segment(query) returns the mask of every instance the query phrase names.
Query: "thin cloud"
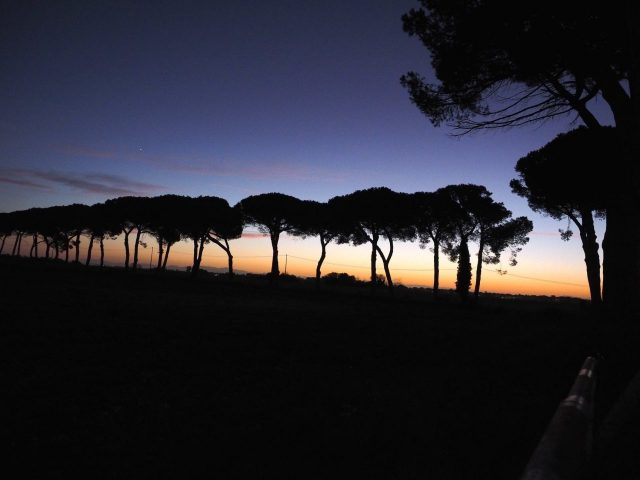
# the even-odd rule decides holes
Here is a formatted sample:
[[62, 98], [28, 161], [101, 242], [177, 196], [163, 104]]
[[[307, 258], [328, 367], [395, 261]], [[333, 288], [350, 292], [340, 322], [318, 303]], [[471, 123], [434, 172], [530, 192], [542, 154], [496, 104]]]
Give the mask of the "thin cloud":
[[347, 175], [343, 172], [323, 171], [300, 164], [284, 162], [270, 162], [257, 164], [253, 162], [247, 162], [213, 159], [200, 156], [186, 155], [182, 156], [176, 155], [151, 154], [141, 151], [119, 152], [115, 149], [99, 149], [78, 145], [53, 146], [54, 151], [68, 155], [87, 158], [109, 159], [135, 163], [143, 162], [165, 170], [181, 172], [192, 174], [227, 177], [232, 176], [261, 180], [276, 179], [327, 181], [344, 181]]
[[15, 185], [27, 187], [43, 190], [50, 191], [51, 187], [27, 179], [21, 178], [12, 178], [4, 176], [0, 176], [0, 183], [3, 183]]
[[123, 176], [99, 173], [91, 173], [81, 175], [55, 171], [43, 171], [24, 169], [7, 170], [0, 178], [0, 181], [28, 187], [52, 191], [54, 186], [65, 186], [86, 193], [121, 196], [126, 195], [141, 195], [166, 190], [166, 187], [148, 183], [130, 180]]
[[243, 232], [242, 234], [242, 238], [263, 238], [267, 236], [268, 235], [264, 233], [254, 232]]

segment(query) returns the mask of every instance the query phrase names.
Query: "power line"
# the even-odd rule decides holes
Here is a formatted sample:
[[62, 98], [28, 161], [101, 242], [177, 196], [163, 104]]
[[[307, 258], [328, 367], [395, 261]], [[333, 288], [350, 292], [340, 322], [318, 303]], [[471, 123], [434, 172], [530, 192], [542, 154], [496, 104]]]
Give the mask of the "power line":
[[[585, 285], [568, 282], [559, 281], [547, 279], [543, 279], [539, 278], [520, 275], [510, 273], [506, 273], [506, 274], [516, 278], [518, 278], [535, 281], [564, 285], [577, 287], [584, 288]], [[500, 274], [501, 275], [506, 275], [496, 270], [486, 269], [487, 271]]]

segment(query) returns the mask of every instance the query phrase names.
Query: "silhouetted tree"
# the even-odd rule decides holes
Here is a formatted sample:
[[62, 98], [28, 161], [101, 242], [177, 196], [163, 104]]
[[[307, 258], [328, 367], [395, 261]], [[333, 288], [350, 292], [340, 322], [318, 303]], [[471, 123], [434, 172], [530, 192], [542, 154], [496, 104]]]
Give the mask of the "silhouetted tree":
[[137, 206], [138, 197], [128, 196], [124, 196], [113, 199], [110, 199], [105, 202], [105, 206], [109, 209], [111, 218], [115, 221], [123, 235], [123, 241], [125, 249], [125, 255], [124, 266], [127, 271], [130, 265], [130, 250], [129, 237], [132, 231], [136, 229], [136, 224], [131, 218], [131, 212], [135, 210]]
[[39, 208], [31, 208], [21, 212], [21, 224], [22, 234], [31, 237], [31, 246], [29, 250], [29, 258], [38, 258], [39, 254], [38, 247], [40, 243], [40, 230], [42, 222], [43, 209]]
[[26, 232], [27, 226], [26, 213], [23, 211], [17, 211], [7, 214], [7, 230], [9, 235], [15, 235], [15, 236], [11, 253], [12, 256], [20, 256], [22, 237]]
[[9, 223], [10, 215], [9, 213], [0, 213], [0, 236], [2, 239], [0, 245], [0, 255], [3, 252], [6, 239], [11, 235], [12, 229]]
[[511, 219], [512, 213], [500, 202], [495, 202], [491, 197], [489, 192], [489, 196], [481, 195], [468, 209], [476, 223], [476, 230], [472, 238], [478, 242], [478, 248], [474, 295], [478, 299], [482, 274], [482, 263], [499, 263], [501, 254], [507, 247], [511, 247], [510, 265], [515, 266], [517, 253], [521, 250], [521, 246], [528, 242], [527, 234], [533, 229], [533, 225], [525, 216], [517, 219]]
[[104, 240], [110, 238], [117, 238], [122, 232], [122, 225], [119, 221], [113, 208], [104, 203], [91, 205], [88, 215], [88, 219], [85, 229], [85, 233], [90, 237], [85, 265], [90, 265], [92, 258], [92, 252], [95, 241], [98, 241], [100, 250], [100, 257], [99, 266], [104, 267]]
[[190, 198], [176, 195], [164, 195], [156, 197], [150, 198], [148, 202], [148, 217], [149, 219], [147, 227], [148, 231], [156, 240], [158, 244], [158, 257], [156, 267], [156, 271], [165, 270], [169, 255], [172, 246], [181, 239], [181, 228], [184, 224], [183, 220], [185, 217], [187, 209], [190, 208], [189, 199]]
[[294, 230], [298, 217], [301, 213], [301, 200], [291, 196], [279, 193], [266, 193], [247, 197], [239, 203], [243, 216], [245, 224], [256, 226], [260, 232], [269, 234], [272, 247], [272, 260], [271, 275], [273, 279], [279, 275], [278, 250], [278, 245], [280, 234]]
[[477, 209], [484, 207], [486, 203], [490, 202], [490, 192], [485, 187], [471, 184], [462, 184], [458, 185], [450, 185], [441, 189], [442, 194], [449, 196], [450, 201], [456, 205], [451, 211], [451, 218], [453, 226], [453, 234], [447, 240], [444, 250], [452, 261], [457, 262], [456, 291], [464, 301], [467, 297], [471, 286], [472, 272], [468, 242], [476, 235], [478, 226], [478, 218], [473, 212]]
[[297, 224], [291, 234], [302, 237], [316, 236], [320, 239], [321, 253], [316, 266], [315, 276], [317, 288], [320, 284], [321, 278], [321, 269], [326, 256], [326, 248], [329, 243], [340, 235], [341, 227], [339, 224], [339, 214], [332, 209], [330, 204], [317, 202], [317, 201], [306, 200], [301, 202], [301, 212], [297, 219]]
[[485, 224], [481, 231], [479, 230], [476, 238], [479, 244], [478, 257], [474, 295], [477, 299], [479, 293], [482, 268], [482, 262], [489, 264], [496, 264], [500, 262], [501, 254], [505, 249], [510, 249], [510, 253], [509, 264], [514, 267], [517, 263], [517, 255], [525, 244], [529, 241], [528, 235], [533, 229], [533, 223], [527, 218], [523, 216], [513, 219], [506, 219], [500, 223], [492, 224]]
[[[340, 243], [348, 241], [357, 246], [369, 242], [372, 248], [371, 259], [371, 282], [374, 286], [377, 281], [376, 267], [377, 255], [381, 258], [385, 272], [388, 288], [393, 291], [393, 283], [389, 266], [394, 250], [394, 240], [409, 240], [415, 238], [415, 229], [413, 225], [411, 199], [408, 194], [395, 192], [385, 187], [380, 187], [357, 191], [347, 195], [334, 197], [328, 202], [333, 212], [340, 217], [343, 230], [347, 228], [339, 239]], [[386, 238], [390, 248], [385, 255], [379, 244], [380, 237]]]
[[58, 244], [60, 236], [56, 214], [58, 207], [44, 208], [41, 216], [40, 214], [39, 226], [39, 230], [42, 237], [42, 240], [45, 244], [45, 258], [50, 258], [52, 249], [57, 252], [59, 252], [59, 248]]
[[413, 194], [413, 206], [415, 218], [415, 224], [421, 247], [426, 247], [427, 243], [432, 242], [434, 271], [433, 282], [433, 294], [437, 297], [439, 292], [440, 254], [441, 247], [454, 233], [454, 226], [453, 222], [458, 206], [442, 188], [434, 192], [417, 192]]
[[69, 262], [69, 251], [75, 248], [75, 263], [79, 262], [79, 256], [80, 238], [88, 221], [90, 207], [82, 204], [73, 204], [62, 206], [55, 206], [47, 209], [47, 215], [50, 215], [52, 222], [50, 227], [55, 245], [57, 259], [60, 248], [65, 252], [65, 262]]
[[[637, 207], [640, 197], [640, 121], [638, 94], [640, 90], [640, 60], [635, 47], [638, 43], [638, 9], [624, 2], [593, 9], [576, 0], [561, 2], [542, 1], [519, 3], [517, 8], [498, 0], [421, 0], [422, 9], [412, 10], [403, 17], [404, 30], [411, 35], [417, 35], [430, 53], [438, 84], [430, 83], [417, 73], [411, 72], [402, 77], [402, 83], [409, 91], [412, 101], [437, 125], [446, 122], [463, 132], [481, 129], [520, 126], [575, 112], [589, 129], [601, 129], [601, 123], [590, 109], [595, 98], [602, 98], [610, 108], [620, 135], [624, 162], [618, 172], [618, 187], [607, 208], [607, 231], [604, 245], [605, 301], [616, 309], [639, 309], [640, 303], [627, 301], [640, 290], [640, 212]], [[600, 169], [609, 169], [608, 159], [598, 163]]]
[[231, 250], [229, 240], [241, 238], [243, 230], [243, 217], [241, 209], [238, 204], [232, 208], [227, 204], [223, 206], [221, 205], [214, 211], [210, 212], [209, 230], [207, 236], [208, 240], [220, 247], [227, 255], [228, 259], [228, 273], [231, 278], [234, 275], [233, 264], [233, 256]]
[[[510, 184], [513, 191], [520, 196], [526, 198], [530, 207], [535, 211], [559, 220], [567, 218], [574, 223], [580, 234], [584, 255], [591, 300], [596, 305], [601, 303], [599, 247], [594, 225], [594, 216], [604, 218], [608, 201], [614, 194], [610, 191], [615, 189], [617, 183], [610, 169], [597, 169], [589, 168], [607, 155], [609, 162], [618, 163], [621, 155], [615, 155], [616, 131], [610, 128], [603, 128], [596, 131], [582, 127], [571, 132], [560, 135], [540, 149], [532, 152], [518, 161], [516, 168], [520, 178], [512, 180]], [[568, 229], [562, 232], [561, 238], [568, 241], [572, 232]]]
[[141, 241], [144, 235], [151, 233], [150, 226], [153, 208], [153, 202], [151, 198], [147, 197], [131, 197], [128, 212], [128, 220], [134, 225], [136, 232], [134, 243], [134, 252], [132, 266], [133, 271], [137, 269], [139, 261], [139, 246], [142, 245], [146, 248], [146, 243]]
[[[229, 239], [233, 238], [232, 223], [233, 215], [227, 201], [221, 198], [213, 196], [202, 196], [195, 198], [184, 197], [182, 202], [186, 202], [182, 210], [179, 229], [183, 237], [193, 241], [193, 264], [190, 270], [193, 277], [197, 275], [200, 269], [205, 244], [211, 242], [223, 247], [229, 256], [231, 252], [228, 243]], [[218, 235], [226, 235], [227, 242], [225, 245], [223, 237]], [[225, 228], [230, 229], [225, 232]]]

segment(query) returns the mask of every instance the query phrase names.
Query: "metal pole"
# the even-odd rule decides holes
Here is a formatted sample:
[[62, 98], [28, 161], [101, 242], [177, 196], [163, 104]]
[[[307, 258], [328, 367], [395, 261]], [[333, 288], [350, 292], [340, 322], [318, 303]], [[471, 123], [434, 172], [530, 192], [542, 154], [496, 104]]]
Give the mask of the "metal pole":
[[593, 357], [588, 357], [581, 368], [567, 397], [558, 407], [546, 431], [531, 458], [521, 480], [540, 480], [544, 479], [565, 480], [575, 480], [583, 478], [592, 449], [592, 434], [593, 400], [596, 381], [595, 370], [597, 360]]

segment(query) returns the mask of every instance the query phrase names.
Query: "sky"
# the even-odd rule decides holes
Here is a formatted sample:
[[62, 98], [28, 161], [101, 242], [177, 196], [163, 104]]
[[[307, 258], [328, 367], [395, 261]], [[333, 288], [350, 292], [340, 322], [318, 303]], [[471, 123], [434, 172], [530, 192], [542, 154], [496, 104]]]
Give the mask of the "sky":
[[[483, 278], [483, 291], [589, 296], [579, 239], [562, 242], [557, 231], [567, 225], [535, 214], [508, 187], [517, 159], [577, 125], [570, 116], [540, 125], [454, 137], [449, 127], [433, 127], [410, 101], [398, 78], [412, 69], [433, 80], [427, 49], [402, 31], [401, 14], [419, 6], [417, 0], [233, 1], [129, 2], [3, 2], [0, 23], [0, 212], [73, 203], [91, 204], [122, 195], [217, 195], [233, 204], [249, 195], [275, 191], [318, 202], [362, 188], [385, 186], [403, 192], [430, 191], [449, 184], [472, 183], [484, 185], [517, 216], [528, 215], [535, 227], [516, 267], [488, 266], [508, 270], [507, 276], [488, 271]], [[432, 263], [429, 250], [408, 243], [398, 247], [392, 262], [393, 277], [406, 284], [430, 286]], [[249, 226], [247, 235], [233, 244], [237, 267], [249, 271], [268, 271], [270, 244]], [[315, 241], [284, 237], [280, 249], [292, 274], [311, 275], [319, 248]], [[369, 253], [366, 247], [330, 246], [325, 271], [347, 271], [365, 279]], [[188, 264], [188, 245], [173, 250], [169, 263], [181, 268]], [[223, 252], [209, 246], [205, 253], [205, 266], [224, 265]], [[443, 286], [453, 286], [454, 265], [444, 263]], [[115, 263], [122, 252], [119, 242], [113, 242], [108, 253]], [[610, 116], [603, 102], [593, 107], [604, 122]], [[151, 244], [142, 255], [151, 256]]]

